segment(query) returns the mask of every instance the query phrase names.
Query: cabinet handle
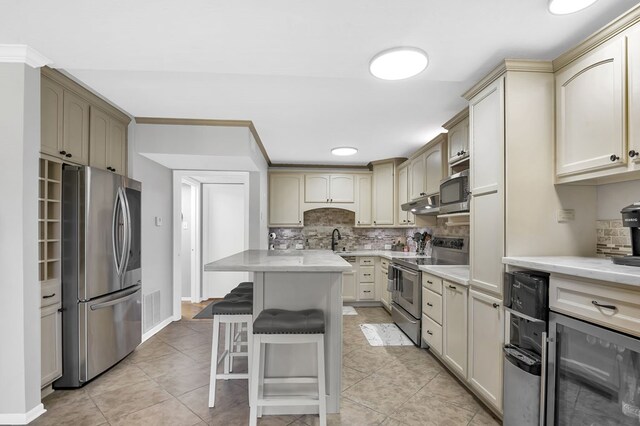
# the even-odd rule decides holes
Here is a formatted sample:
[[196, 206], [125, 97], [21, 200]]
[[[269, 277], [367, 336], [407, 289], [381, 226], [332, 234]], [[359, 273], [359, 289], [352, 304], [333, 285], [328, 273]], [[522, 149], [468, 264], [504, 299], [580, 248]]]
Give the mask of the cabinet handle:
[[55, 296], [55, 293], [52, 294], [43, 296], [43, 299], [46, 299], [51, 298]]
[[330, 202], [333, 202], [333, 199], [330, 199]]
[[65, 157], [70, 158], [72, 157], [72, 154], [71, 153], [67, 153], [65, 156]]
[[611, 162], [615, 162], [619, 160], [620, 158], [620, 157], [614, 154], [613, 153], [610, 157]]
[[66, 151], [63, 150], [58, 152], [62, 155], [66, 155], [67, 154]]
[[426, 302], [427, 306], [432, 307], [434, 306], [430, 303], [428, 301], [427, 304]]
[[427, 193], [422, 192], [418, 195], [423, 196], [427, 195], [425, 194]]
[[427, 330], [427, 334], [432, 335], [434, 334], [429, 330]]
[[596, 307], [609, 309], [612, 310], [617, 310], [617, 308], [615, 305], [601, 304], [594, 300], [593, 302], [592, 300], [592, 304], [596, 306]]
[[327, 204], [329, 201], [329, 199], [326, 199]]
[[457, 287], [452, 285], [447, 286], [452, 289], [457, 289]]
[[493, 308], [498, 308], [500, 305], [501, 304], [495, 303], [492, 304]]
[[59, 308], [57, 311], [57, 312], [61, 313], [66, 309], [62, 308]]
[[427, 280], [428, 285], [429, 284], [433, 284], [433, 282], [429, 280]]
[[366, 293], [370, 293], [372, 291], [368, 290], [365, 290], [362, 292]]
[[630, 150], [629, 152], [629, 156], [632, 158], [633, 158], [640, 155], [640, 153], [634, 150]]

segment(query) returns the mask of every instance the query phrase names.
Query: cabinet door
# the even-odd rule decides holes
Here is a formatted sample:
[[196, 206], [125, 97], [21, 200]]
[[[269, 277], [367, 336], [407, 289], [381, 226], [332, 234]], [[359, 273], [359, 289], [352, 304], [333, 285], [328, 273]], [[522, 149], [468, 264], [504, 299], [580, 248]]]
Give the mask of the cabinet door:
[[625, 52], [626, 39], [622, 37], [612, 41], [571, 64], [556, 74], [556, 175], [562, 176], [616, 167], [625, 166], [627, 162], [625, 112], [626, 75]]
[[293, 175], [284, 174], [280, 175], [270, 175], [269, 204], [269, 221], [271, 225], [281, 225], [298, 226], [302, 225], [301, 212], [300, 208], [302, 179], [302, 175]]
[[330, 175], [330, 202], [335, 203], [354, 203], [354, 175]]
[[440, 183], [444, 176], [442, 144], [438, 144], [430, 149], [424, 154], [425, 158], [424, 165], [425, 163], [425, 187], [424, 192], [428, 195], [439, 193]]
[[454, 163], [468, 155], [468, 131], [469, 121], [468, 118], [453, 127], [448, 133], [448, 161], [450, 164]]
[[629, 147], [628, 154], [630, 159], [633, 163], [635, 169], [640, 169], [640, 29], [636, 29], [628, 34], [628, 77], [629, 127]]
[[394, 220], [395, 206], [394, 201], [395, 197], [394, 190], [394, 164], [391, 162], [373, 166], [373, 181], [374, 185], [373, 198], [373, 221], [374, 225], [394, 225]]
[[343, 286], [342, 291], [342, 297], [343, 301], [354, 301], [357, 299], [356, 288], [357, 288], [356, 283], [356, 272], [343, 272], [342, 277]]
[[62, 375], [62, 339], [61, 312], [58, 311], [61, 305], [55, 304], [41, 309], [41, 386], [43, 387], [51, 383]]
[[113, 172], [123, 175], [126, 175], [126, 127], [120, 122], [114, 119], [110, 119], [110, 125], [109, 140], [107, 154], [107, 166], [111, 168]]
[[398, 207], [397, 212], [399, 225], [406, 225], [408, 222], [408, 212], [402, 210], [401, 206], [408, 202], [408, 167], [403, 167], [398, 170]]
[[45, 77], [42, 77], [41, 82], [41, 152], [58, 157], [61, 156], [63, 133], [63, 110], [64, 106], [63, 95], [63, 88]]
[[372, 221], [372, 177], [367, 175], [368, 176], [357, 176], [357, 209], [356, 226], [362, 226], [371, 225]]
[[63, 149], [66, 153], [65, 157], [72, 162], [88, 166], [89, 160], [89, 104], [81, 98], [70, 92], [65, 90], [64, 95], [63, 128]]
[[504, 116], [503, 101], [504, 80], [500, 79], [476, 96], [470, 103], [470, 147], [471, 157], [470, 180], [471, 192], [470, 225], [470, 280], [472, 285], [497, 294], [502, 294], [502, 285], [503, 273], [502, 258], [504, 254], [504, 219], [503, 186], [504, 156]]
[[452, 369], [463, 377], [467, 378], [467, 325], [468, 289], [464, 286], [444, 281], [443, 289], [443, 357]]
[[330, 199], [330, 194], [329, 190], [330, 182], [330, 175], [305, 175], [305, 202], [310, 203], [328, 203]]
[[93, 107], [92, 106], [90, 114], [90, 157], [89, 166], [105, 169], [108, 167], [107, 161], [107, 149], [110, 139], [109, 130], [110, 132], [110, 119], [108, 115], [97, 108]]
[[425, 188], [425, 158], [423, 154], [417, 158], [411, 161], [410, 166], [409, 189], [409, 196], [411, 200], [419, 198], [426, 195]]
[[501, 305], [501, 300], [476, 291], [471, 289], [469, 300], [469, 371], [468, 380], [472, 387], [498, 410], [502, 411], [503, 357], [502, 349], [504, 340], [503, 327], [503, 311]]
[[384, 270], [381, 268], [379, 272], [381, 277], [381, 301], [384, 307], [388, 310], [390, 310], [391, 304], [391, 294], [388, 290], [387, 292], [388, 271]]

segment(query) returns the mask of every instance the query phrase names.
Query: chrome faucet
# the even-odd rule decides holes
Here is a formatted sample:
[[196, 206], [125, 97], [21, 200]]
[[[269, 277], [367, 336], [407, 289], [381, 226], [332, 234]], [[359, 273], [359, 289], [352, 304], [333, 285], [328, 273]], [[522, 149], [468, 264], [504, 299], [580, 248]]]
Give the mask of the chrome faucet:
[[336, 240], [335, 239], [335, 235], [337, 232], [338, 240], [341, 240], [341, 236], [340, 232], [336, 227], [332, 232], [331, 239], [332, 239], [331, 243], [331, 247], [332, 251], [335, 251], [338, 244]]

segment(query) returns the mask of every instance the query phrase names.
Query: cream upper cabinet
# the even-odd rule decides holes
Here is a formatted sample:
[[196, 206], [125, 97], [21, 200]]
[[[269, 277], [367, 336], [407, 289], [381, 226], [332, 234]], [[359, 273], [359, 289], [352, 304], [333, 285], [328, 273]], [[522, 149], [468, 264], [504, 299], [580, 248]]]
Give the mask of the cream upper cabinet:
[[269, 224], [275, 226], [302, 226], [302, 221], [301, 204], [303, 188], [303, 175], [293, 174], [271, 174], [269, 179], [270, 183], [269, 192]]
[[468, 289], [464, 286], [444, 281], [442, 290], [443, 296], [443, 345], [442, 356], [449, 366], [462, 377], [466, 378], [467, 374], [467, 331]]
[[355, 198], [354, 195], [354, 179], [353, 175], [306, 174], [305, 177], [305, 203], [353, 203]]
[[394, 201], [395, 197], [394, 184], [394, 174], [395, 166], [393, 162], [390, 161], [373, 165], [373, 225], [394, 225], [394, 220], [395, 206]]
[[628, 152], [629, 158], [632, 163], [632, 168], [636, 170], [640, 169], [640, 27], [630, 32], [627, 39], [628, 43], [628, 105], [629, 111], [628, 115], [629, 121], [629, 129], [628, 138], [629, 136]]
[[62, 375], [62, 326], [60, 304], [55, 304], [41, 308], [41, 386], [43, 387], [51, 383]]
[[443, 143], [439, 143], [424, 153], [424, 164], [425, 169], [424, 173], [425, 177], [424, 191], [425, 195], [431, 195], [439, 192], [440, 183], [446, 172], [443, 162]]
[[63, 149], [63, 87], [45, 77], [41, 79], [41, 151], [47, 154], [60, 157], [60, 153]]
[[330, 202], [335, 203], [354, 203], [354, 175], [330, 175]]
[[310, 203], [328, 203], [330, 198], [329, 188], [330, 184], [330, 175], [321, 175], [309, 174], [305, 176], [305, 202]]
[[451, 164], [469, 156], [469, 120], [467, 118], [462, 121], [450, 129], [448, 133], [448, 162]]
[[97, 108], [91, 108], [90, 121], [90, 135], [91, 145], [89, 166], [103, 169], [107, 169], [107, 148], [109, 144], [110, 120], [109, 116], [105, 113]]
[[65, 156], [69, 161], [87, 166], [89, 162], [89, 103], [69, 91], [65, 90], [63, 102], [63, 140], [61, 154]]
[[127, 129], [124, 124], [112, 118], [110, 121], [110, 135], [107, 153], [107, 167], [112, 169], [111, 171], [122, 175], [126, 175], [126, 160], [127, 156], [126, 135]]
[[556, 173], [558, 177], [612, 168], [625, 167], [627, 162], [626, 139], [626, 111], [625, 107], [626, 95], [626, 37], [618, 37], [570, 64], [556, 73]]
[[400, 225], [405, 225], [409, 222], [408, 217], [408, 212], [402, 210], [401, 205], [408, 202], [408, 166], [404, 166], [399, 168], [398, 169], [398, 213], [397, 211], [398, 223]]
[[411, 161], [409, 168], [410, 175], [409, 176], [409, 199], [414, 200], [423, 196], [426, 195], [425, 188], [425, 173], [426, 175], [425, 167], [425, 155], [423, 154], [416, 158]]
[[501, 299], [494, 298], [471, 289], [469, 293], [469, 320], [468, 324], [469, 342], [469, 349], [468, 380], [473, 389], [488, 402], [501, 412], [502, 411], [503, 357], [502, 351], [504, 342], [503, 327], [503, 310], [501, 304]]
[[357, 206], [356, 215], [356, 226], [368, 226], [372, 224], [372, 175], [358, 175], [356, 178], [356, 202]]
[[471, 285], [496, 294], [502, 294], [502, 277], [503, 273], [502, 258], [504, 254], [504, 210], [503, 191], [504, 155], [504, 77], [497, 80], [475, 96], [470, 102], [470, 144], [471, 158], [470, 179], [471, 195], [470, 222], [470, 281]]

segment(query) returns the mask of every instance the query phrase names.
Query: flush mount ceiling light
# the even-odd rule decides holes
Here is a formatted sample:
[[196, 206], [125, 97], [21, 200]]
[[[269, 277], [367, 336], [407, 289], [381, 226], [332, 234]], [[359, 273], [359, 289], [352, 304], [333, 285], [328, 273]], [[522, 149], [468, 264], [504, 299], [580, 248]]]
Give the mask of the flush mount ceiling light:
[[399, 80], [412, 77], [422, 72], [428, 66], [428, 59], [426, 53], [420, 49], [413, 47], [397, 47], [381, 52], [372, 58], [370, 65], [370, 70], [371, 74], [378, 78], [386, 80]]
[[331, 151], [332, 154], [338, 156], [348, 156], [356, 154], [359, 151], [355, 148], [351, 147], [336, 147], [338, 148], [333, 148]]
[[548, 6], [550, 13], [557, 15], [562, 15], [569, 14], [585, 9], [593, 4], [598, 0], [549, 0]]

